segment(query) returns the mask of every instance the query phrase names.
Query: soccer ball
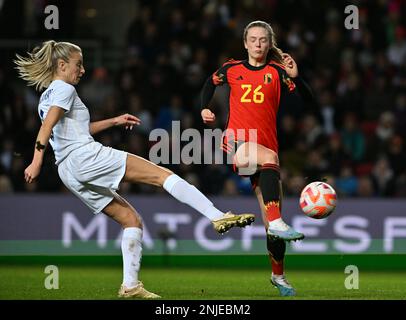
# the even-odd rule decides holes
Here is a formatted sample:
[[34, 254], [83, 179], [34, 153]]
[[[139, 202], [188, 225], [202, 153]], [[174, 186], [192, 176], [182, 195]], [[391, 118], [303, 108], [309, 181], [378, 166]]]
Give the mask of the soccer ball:
[[336, 206], [337, 197], [334, 189], [328, 184], [324, 182], [313, 182], [304, 187], [301, 193], [300, 200], [300, 206], [304, 213], [308, 216], [312, 218], [318, 219], [322, 219], [328, 217], [334, 210]]

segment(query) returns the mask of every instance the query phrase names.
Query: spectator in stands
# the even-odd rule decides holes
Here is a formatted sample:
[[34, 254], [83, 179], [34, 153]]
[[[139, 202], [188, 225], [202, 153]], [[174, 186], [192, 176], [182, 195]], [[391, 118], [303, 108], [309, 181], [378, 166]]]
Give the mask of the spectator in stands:
[[363, 158], [365, 150], [365, 141], [364, 136], [362, 132], [359, 128], [357, 124], [357, 119], [355, 113], [347, 113], [344, 118], [343, 128], [341, 131], [341, 135], [343, 144], [345, 151], [349, 153], [352, 159], [357, 162], [361, 161]]
[[395, 178], [393, 170], [390, 167], [389, 162], [385, 156], [381, 156], [376, 162], [372, 171], [372, 179], [374, 184], [376, 195], [385, 197], [389, 196], [393, 196], [395, 192]]
[[[188, 112], [198, 109], [196, 101], [201, 87], [202, 77], [230, 56], [239, 57], [241, 33], [248, 22], [259, 16], [273, 20], [275, 31], [279, 30], [279, 43], [282, 48], [292, 52], [295, 59], [301, 66], [301, 74], [311, 81], [312, 86], [320, 100], [321, 109], [311, 110], [318, 118], [327, 137], [320, 147], [324, 157], [329, 161], [329, 157], [323, 152], [328, 149], [332, 127], [341, 135], [345, 116], [348, 111], [356, 113], [356, 128], [366, 129], [363, 139], [358, 134], [342, 135], [342, 144], [357, 164], [354, 173], [362, 175], [369, 174], [376, 157], [374, 141], [367, 134], [373, 134], [381, 113], [385, 111], [393, 112], [395, 119], [395, 134], [406, 137], [406, 96], [403, 92], [406, 81], [404, 57], [405, 23], [402, 19], [406, 12], [406, 2], [396, 1], [363, 1], [360, 5], [360, 30], [344, 30], [337, 9], [338, 5], [326, 5], [326, 10], [316, 10], [300, 1], [295, 2], [297, 13], [293, 10], [289, 1], [256, 2], [234, 5], [227, 1], [183, 1], [141, 1], [126, 35], [113, 34], [127, 40], [127, 48], [123, 48], [123, 59], [117, 57], [108, 68], [108, 84], [116, 92], [100, 105], [92, 105], [92, 120], [102, 119], [119, 110], [129, 111], [133, 94], [139, 96], [141, 108], [142, 125], [131, 136], [111, 131], [99, 137], [120, 149], [134, 143], [133, 135], [144, 144], [140, 149], [147, 150], [151, 146], [145, 138], [149, 131], [146, 119], [142, 115], [147, 112], [150, 124], [155, 123], [161, 108], [167, 105], [174, 92], [182, 92], [181, 98]], [[0, 139], [4, 141], [9, 137], [13, 140], [14, 152], [21, 154], [24, 161], [32, 151], [28, 143], [23, 144], [38, 131], [39, 122], [32, 109], [36, 109], [38, 95], [14, 80], [15, 72], [9, 62], [12, 49], [4, 48], [0, 53]], [[302, 168], [308, 152], [301, 143], [284, 143], [281, 132], [281, 159], [290, 176], [302, 175]], [[217, 90], [214, 101], [223, 112], [217, 115], [219, 123], [228, 119], [225, 90]], [[22, 191], [26, 189], [10, 167], [3, 172], [9, 177], [15, 191]], [[304, 114], [294, 112], [296, 130], [303, 126]], [[75, 28], [71, 35], [76, 38], [83, 38], [83, 28]], [[168, 51], [173, 40], [177, 41], [173, 51], [182, 53], [180, 59]], [[200, 185], [205, 188], [199, 166], [195, 166], [192, 170], [200, 176]], [[389, 149], [381, 150], [388, 157], [391, 167], [398, 162], [391, 159]], [[92, 87], [92, 80], [82, 79], [82, 87], [86, 91], [88, 81]], [[113, 56], [104, 46], [102, 59]], [[42, 192], [49, 187], [40, 183], [35, 190]], [[158, 192], [153, 188], [137, 187], [144, 192]], [[52, 165], [44, 162], [45, 171], [54, 170]], [[101, 44], [110, 43], [103, 33]], [[210, 188], [215, 195], [222, 191], [217, 188]], [[19, 30], [28, 30], [23, 21]], [[96, 99], [103, 97], [105, 92], [99, 88], [100, 94]], [[16, 127], [13, 117], [17, 117], [20, 125]], [[32, 36], [21, 32], [21, 39]], [[403, 172], [398, 164], [393, 170]], [[342, 167], [338, 167], [335, 174], [337, 178]], [[333, 109], [334, 127], [330, 122]], [[220, 176], [223, 183], [227, 176]], [[175, 69], [170, 61], [181, 69]], [[171, 169], [179, 170], [175, 164]]]

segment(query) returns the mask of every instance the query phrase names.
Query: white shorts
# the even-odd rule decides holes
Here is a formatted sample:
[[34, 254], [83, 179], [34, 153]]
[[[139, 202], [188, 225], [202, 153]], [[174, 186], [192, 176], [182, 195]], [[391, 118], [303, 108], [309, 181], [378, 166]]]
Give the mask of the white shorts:
[[116, 192], [122, 179], [125, 174], [126, 166], [127, 152], [104, 146], [98, 142], [91, 142], [71, 152], [58, 166], [58, 174], [65, 186], [78, 197], [96, 214], [102, 211], [115, 197], [119, 197]]

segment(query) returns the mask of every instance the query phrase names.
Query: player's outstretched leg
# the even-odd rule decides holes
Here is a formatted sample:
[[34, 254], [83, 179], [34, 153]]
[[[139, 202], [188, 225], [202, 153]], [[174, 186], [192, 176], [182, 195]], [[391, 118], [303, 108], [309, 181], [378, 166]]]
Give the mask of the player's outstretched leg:
[[137, 156], [129, 154], [127, 158], [126, 171], [124, 180], [135, 183], [145, 183], [162, 187], [172, 196], [179, 201], [190, 206], [205, 216], [212, 221], [216, 231], [223, 233], [235, 226], [244, 227], [252, 223], [255, 219], [253, 214], [236, 215], [231, 213], [225, 213], [217, 209], [210, 200], [195, 187], [180, 177], [169, 170], [159, 166], [147, 160]]
[[284, 272], [284, 260], [286, 249], [286, 244], [284, 240], [278, 239], [270, 239], [268, 236], [267, 241], [267, 246], [269, 257], [271, 262], [272, 268], [271, 284], [275, 286], [278, 289], [281, 296], [293, 296], [297, 294], [294, 289], [286, 279]]
[[235, 214], [230, 212], [224, 213], [217, 209], [210, 200], [195, 187], [184, 180], [175, 174], [170, 174], [163, 183], [163, 188], [175, 198], [181, 202], [187, 204], [211, 220], [215, 230], [220, 233], [226, 232], [233, 227], [244, 227], [251, 224], [255, 219], [254, 214], [245, 213], [243, 214]]
[[268, 237], [275, 239], [281, 239], [286, 241], [299, 240], [303, 239], [304, 237], [303, 233], [298, 232], [284, 222], [281, 217], [280, 206], [280, 192], [279, 181], [280, 179], [279, 166], [271, 163], [267, 163], [262, 165], [259, 177], [259, 185], [262, 192], [263, 200], [266, 213], [266, 218], [268, 222], [268, 226], [267, 233]]

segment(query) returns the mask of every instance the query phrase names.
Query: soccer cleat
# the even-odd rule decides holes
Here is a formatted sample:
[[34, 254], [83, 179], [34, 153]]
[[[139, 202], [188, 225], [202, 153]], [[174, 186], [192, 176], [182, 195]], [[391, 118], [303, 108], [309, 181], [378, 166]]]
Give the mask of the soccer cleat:
[[228, 212], [223, 215], [223, 217], [217, 220], [213, 220], [212, 222], [215, 230], [221, 234], [225, 233], [226, 232], [231, 228], [236, 226], [240, 227], [244, 227], [248, 225], [249, 225], [255, 221], [255, 217], [254, 214], [239, 214], [237, 215], [230, 212]]
[[297, 295], [295, 290], [286, 279], [284, 275], [272, 275], [270, 280], [271, 284], [277, 288], [279, 290], [280, 296], [293, 296]]
[[286, 224], [281, 218], [278, 219], [270, 222], [269, 225], [267, 232], [267, 236], [273, 239], [281, 239], [286, 241], [290, 241], [294, 240], [295, 241], [304, 239], [304, 235], [301, 233], [296, 231], [291, 227]]
[[123, 285], [121, 285], [121, 286], [118, 293], [118, 297], [125, 298], [131, 298], [152, 299], [157, 299], [162, 297], [149, 291], [144, 288], [143, 282], [139, 281], [137, 286], [133, 288], [128, 288]]

